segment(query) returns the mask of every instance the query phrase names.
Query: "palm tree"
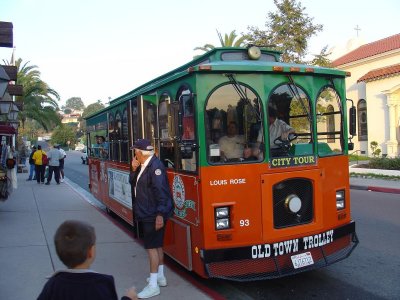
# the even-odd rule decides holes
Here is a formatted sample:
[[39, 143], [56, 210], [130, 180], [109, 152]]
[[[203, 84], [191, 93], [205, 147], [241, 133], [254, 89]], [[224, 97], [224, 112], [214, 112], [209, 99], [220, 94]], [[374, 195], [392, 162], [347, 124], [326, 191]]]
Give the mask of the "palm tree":
[[[246, 41], [246, 37], [244, 36], [239, 37], [234, 29], [229, 35], [225, 33], [224, 38], [223, 38], [221, 33], [217, 30], [216, 30], [222, 47], [241, 47]], [[203, 46], [194, 48], [194, 50], [201, 50], [206, 52], [211, 50], [215, 48], [215, 46], [211, 44], [206, 44]], [[237, 40], [235, 39], [238, 38]]]
[[37, 69], [37, 65], [28, 65], [29, 62], [22, 64], [22, 60], [20, 57], [15, 63], [18, 71], [17, 76], [17, 83], [23, 85], [23, 96], [16, 96], [16, 102], [23, 106], [23, 110], [19, 114], [19, 118], [22, 123], [22, 127], [23, 129], [28, 118], [36, 121], [47, 131], [48, 131], [60, 123], [60, 119], [57, 113], [58, 107], [59, 94], [48, 86], [48, 84], [40, 79], [40, 73]]

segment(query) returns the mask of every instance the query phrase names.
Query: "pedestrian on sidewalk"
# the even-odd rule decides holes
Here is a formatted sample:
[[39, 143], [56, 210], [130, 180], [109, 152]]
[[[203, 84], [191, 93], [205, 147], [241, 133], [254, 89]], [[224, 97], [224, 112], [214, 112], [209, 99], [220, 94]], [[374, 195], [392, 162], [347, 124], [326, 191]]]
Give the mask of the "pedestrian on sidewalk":
[[35, 170], [37, 183], [40, 184], [40, 183], [44, 184], [45, 166], [42, 159], [44, 154], [45, 156], [46, 154], [46, 152], [42, 150], [42, 149], [41, 145], [38, 145], [37, 148], [32, 157], [35, 163]]
[[148, 283], [142, 291], [138, 294], [138, 298], [149, 298], [160, 294], [160, 286], [167, 286], [167, 281], [164, 272], [164, 260], [163, 245], [165, 226], [168, 218], [172, 216], [173, 210], [172, 197], [165, 168], [162, 162], [155, 156], [153, 147], [147, 139], [138, 139], [132, 147], [135, 155], [132, 161], [132, 168], [133, 172], [130, 176], [130, 181], [133, 191], [132, 198], [135, 215], [136, 220], [140, 222], [143, 229], [144, 239], [144, 246], [148, 254], [150, 269], [150, 277], [146, 279]]
[[57, 148], [61, 153], [63, 158], [61, 159], [60, 160], [60, 164], [59, 168], [60, 174], [60, 182], [63, 182], [64, 180], [64, 161], [66, 157], [66, 153], [60, 146], [59, 144]]
[[8, 190], [9, 194], [18, 187], [17, 180], [17, 175], [16, 173], [17, 169], [18, 155], [18, 151], [16, 151], [14, 146], [10, 146], [8, 151], [7, 158], [7, 176], [10, 180], [11, 185], [10, 183]]
[[49, 168], [46, 185], [50, 184], [52, 177], [53, 172], [54, 174], [56, 183], [60, 185], [60, 172], [59, 168], [60, 164], [60, 161], [63, 157], [61, 153], [58, 148], [58, 144], [55, 144], [51, 150], [49, 151], [47, 155], [49, 160]]
[[33, 154], [34, 154], [37, 148], [35, 147], [37, 146], [33, 146], [29, 158], [29, 166], [30, 164], [29, 176], [27, 180], [27, 181], [34, 180], [35, 178], [35, 162], [33, 158]]
[[[55, 272], [45, 285], [37, 300], [116, 300], [118, 299], [113, 276], [99, 273], [90, 270], [90, 267], [95, 259], [96, 251], [96, 237], [94, 227], [82, 221], [71, 220], [67, 220], [60, 225], [55, 234], [54, 241], [56, 252], [59, 258], [69, 269]], [[127, 290], [126, 295], [121, 298], [121, 300], [137, 300], [136, 288], [132, 287]]]

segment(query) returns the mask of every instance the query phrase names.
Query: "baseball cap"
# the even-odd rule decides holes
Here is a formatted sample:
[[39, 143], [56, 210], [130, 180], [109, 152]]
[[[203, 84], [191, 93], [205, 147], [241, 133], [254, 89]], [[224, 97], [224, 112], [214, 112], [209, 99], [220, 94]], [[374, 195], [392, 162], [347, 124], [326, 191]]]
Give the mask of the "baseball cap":
[[149, 140], [145, 139], [138, 139], [131, 148], [131, 150], [134, 149], [138, 149], [147, 151], [151, 151], [154, 150], [154, 149]]

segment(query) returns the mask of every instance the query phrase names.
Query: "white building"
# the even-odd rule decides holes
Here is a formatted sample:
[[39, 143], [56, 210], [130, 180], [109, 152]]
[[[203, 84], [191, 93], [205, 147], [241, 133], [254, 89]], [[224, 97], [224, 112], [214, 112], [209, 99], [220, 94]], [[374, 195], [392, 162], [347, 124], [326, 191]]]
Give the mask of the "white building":
[[354, 150], [360, 150], [361, 154], [372, 155], [370, 144], [373, 140], [377, 142], [383, 156], [394, 157], [400, 157], [400, 33], [371, 43], [363, 45], [344, 55], [336, 59], [332, 62], [333, 66], [344, 71], [351, 72], [351, 76], [346, 79], [347, 98], [353, 100], [357, 108], [357, 135], [353, 140], [355, 146]]

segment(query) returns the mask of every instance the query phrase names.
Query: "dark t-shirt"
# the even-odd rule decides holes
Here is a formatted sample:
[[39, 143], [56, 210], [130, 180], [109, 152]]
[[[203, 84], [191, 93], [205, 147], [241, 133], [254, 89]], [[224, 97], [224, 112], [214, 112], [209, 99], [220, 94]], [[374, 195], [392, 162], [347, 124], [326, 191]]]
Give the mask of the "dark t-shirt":
[[[92, 272], [77, 273], [65, 272], [62, 271], [55, 274], [51, 277], [45, 285], [37, 300], [113, 300], [118, 300], [113, 276]], [[121, 300], [128, 300], [128, 297], [124, 296]]]

